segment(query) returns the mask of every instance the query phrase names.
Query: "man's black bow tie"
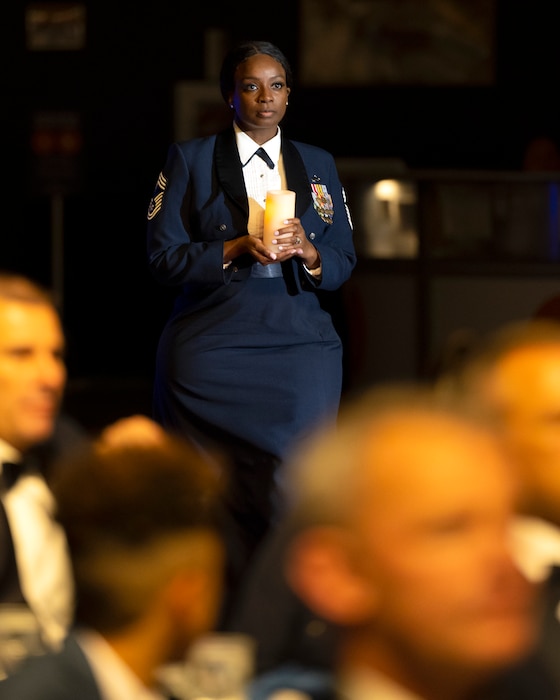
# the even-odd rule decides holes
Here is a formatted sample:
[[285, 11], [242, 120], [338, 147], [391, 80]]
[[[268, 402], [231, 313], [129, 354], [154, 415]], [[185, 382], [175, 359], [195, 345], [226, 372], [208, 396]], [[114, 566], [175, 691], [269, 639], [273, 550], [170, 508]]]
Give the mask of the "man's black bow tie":
[[23, 465], [19, 463], [3, 462], [2, 465], [2, 473], [0, 476], [0, 484], [5, 491], [9, 490], [17, 481], [23, 471]]
[[261, 147], [254, 153], [257, 155], [267, 164], [270, 169], [274, 169], [274, 164], [273, 162], [265, 150]]

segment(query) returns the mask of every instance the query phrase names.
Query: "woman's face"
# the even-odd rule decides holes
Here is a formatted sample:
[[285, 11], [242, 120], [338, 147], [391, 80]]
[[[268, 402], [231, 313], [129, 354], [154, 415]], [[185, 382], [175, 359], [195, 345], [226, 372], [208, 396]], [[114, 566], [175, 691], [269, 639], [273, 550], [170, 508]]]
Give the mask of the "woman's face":
[[258, 54], [250, 57], [239, 65], [235, 72], [235, 89], [228, 102], [234, 107], [235, 120], [239, 127], [258, 143], [264, 143], [276, 134], [278, 125], [286, 113], [286, 106], [290, 90], [287, 86], [285, 71], [281, 64], [271, 57], [265, 54]]

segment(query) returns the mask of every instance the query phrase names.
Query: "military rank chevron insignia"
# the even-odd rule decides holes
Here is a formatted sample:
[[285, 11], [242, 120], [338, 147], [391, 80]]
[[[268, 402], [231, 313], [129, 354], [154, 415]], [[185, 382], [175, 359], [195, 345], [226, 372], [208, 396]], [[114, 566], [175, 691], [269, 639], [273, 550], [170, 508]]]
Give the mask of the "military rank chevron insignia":
[[149, 221], [157, 215], [161, 208], [164, 194], [167, 184], [167, 179], [160, 173], [153, 196], [149, 204], [147, 217]]

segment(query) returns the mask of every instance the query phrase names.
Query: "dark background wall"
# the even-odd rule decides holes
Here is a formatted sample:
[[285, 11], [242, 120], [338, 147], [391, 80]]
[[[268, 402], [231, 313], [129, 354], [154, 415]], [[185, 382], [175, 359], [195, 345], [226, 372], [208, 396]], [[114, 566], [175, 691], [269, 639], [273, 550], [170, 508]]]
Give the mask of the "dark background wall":
[[229, 39], [263, 38], [281, 45], [291, 62], [297, 79], [284, 129], [293, 137], [323, 146], [339, 157], [401, 158], [412, 168], [438, 168], [508, 170], [521, 168], [525, 146], [532, 137], [544, 132], [557, 138], [560, 124], [558, 85], [560, 53], [554, 3], [543, 1], [497, 0], [495, 81], [488, 87], [422, 87], [414, 86], [298, 88], [297, 80], [300, 55], [299, 2], [286, 0], [275, 7], [251, 0], [242, 3], [163, 0], [149, 4], [111, 0], [87, 0], [87, 48], [78, 52], [29, 52], [25, 48], [24, 1], [4, 6], [1, 26], [3, 67], [2, 134], [5, 185], [0, 240], [0, 266], [23, 271], [49, 284], [53, 281], [53, 194], [36, 182], [38, 162], [31, 149], [34, 115], [43, 110], [66, 110], [80, 114], [83, 148], [72, 166], [76, 172], [58, 202], [63, 211], [63, 312], [70, 342], [69, 365], [73, 376], [150, 377], [156, 339], [170, 302], [170, 295], [154, 285], [147, 272], [144, 255], [145, 215], [151, 192], [173, 134], [173, 86], [180, 80], [202, 80], [205, 76], [205, 31], [211, 26], [225, 31]]

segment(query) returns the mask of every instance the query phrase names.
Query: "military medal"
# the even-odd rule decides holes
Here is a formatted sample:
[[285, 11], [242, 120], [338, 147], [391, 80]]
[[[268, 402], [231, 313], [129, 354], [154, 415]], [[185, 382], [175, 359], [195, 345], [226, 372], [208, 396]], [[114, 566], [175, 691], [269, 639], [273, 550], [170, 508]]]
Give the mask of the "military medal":
[[328, 224], [333, 224], [333, 219], [334, 209], [331, 195], [329, 193], [326, 186], [312, 181], [311, 186], [314, 208], [323, 221]]

